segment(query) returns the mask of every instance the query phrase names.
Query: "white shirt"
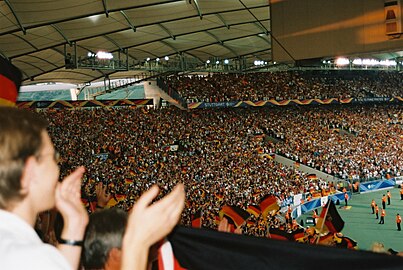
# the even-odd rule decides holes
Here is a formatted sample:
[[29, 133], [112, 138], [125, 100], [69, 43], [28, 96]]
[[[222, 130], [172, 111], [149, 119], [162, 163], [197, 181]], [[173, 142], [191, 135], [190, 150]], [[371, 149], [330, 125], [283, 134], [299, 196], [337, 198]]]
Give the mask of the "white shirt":
[[33, 228], [18, 216], [4, 210], [0, 210], [0, 269], [5, 270], [11, 269], [14, 270], [24, 270], [28, 269], [33, 270], [56, 270], [63, 269], [70, 270], [72, 269], [67, 260], [63, 256], [55, 247], [48, 244], [44, 244], [38, 236]]

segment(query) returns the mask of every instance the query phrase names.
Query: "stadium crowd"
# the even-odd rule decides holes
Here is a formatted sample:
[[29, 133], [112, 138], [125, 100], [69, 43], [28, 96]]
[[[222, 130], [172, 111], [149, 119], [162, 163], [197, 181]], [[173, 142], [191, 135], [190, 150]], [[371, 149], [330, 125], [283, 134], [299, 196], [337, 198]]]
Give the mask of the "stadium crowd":
[[[253, 122], [253, 118], [243, 116], [236, 111], [229, 111], [225, 113], [213, 113], [208, 115], [198, 112], [191, 114], [177, 110], [149, 111], [143, 110], [120, 109], [116, 110], [72, 111], [47, 111], [46, 115], [51, 123], [49, 132], [54, 135], [54, 141], [62, 156], [61, 168], [62, 174], [68, 173], [77, 162], [87, 167], [87, 180], [83, 192], [89, 196], [93, 193], [96, 183], [101, 182], [109, 186], [113, 193], [124, 195], [126, 199], [122, 203], [129, 204], [123, 208], [129, 208], [142, 191], [147, 189], [156, 182], [167, 192], [178, 182], [184, 182], [188, 189], [187, 198], [190, 213], [184, 213], [184, 223], [189, 224], [192, 212], [205, 205], [207, 210], [204, 216], [212, 218], [205, 221], [210, 225], [216, 227], [214, 218], [223, 204], [241, 205], [256, 204], [268, 191], [282, 198], [305, 191], [309, 188], [308, 180], [299, 172], [276, 163], [269, 158], [262, 158], [259, 153], [270, 153], [275, 151], [271, 142], [264, 143], [260, 135], [261, 131]], [[171, 151], [169, 146], [179, 142], [179, 151]], [[108, 153], [106, 160], [102, 159], [101, 153]], [[194, 196], [204, 190], [206, 194]], [[222, 193], [222, 200], [218, 200], [220, 193]]]
[[[343, 178], [358, 178], [402, 175], [403, 165], [401, 160], [403, 145], [401, 120], [402, 106], [354, 107], [297, 107], [274, 109], [235, 109], [182, 111], [172, 108], [156, 110], [126, 108], [122, 109], [70, 110], [47, 110], [42, 113], [50, 122], [49, 130], [56, 147], [61, 153], [61, 175], [67, 175], [79, 163], [87, 168], [82, 189], [84, 200], [93, 201], [96, 183], [103, 182], [114, 196], [118, 206], [126, 210], [130, 209], [141, 193], [156, 183], [163, 189], [162, 197], [178, 182], [184, 183], [187, 190], [187, 206], [182, 216], [182, 224], [190, 225], [193, 213], [203, 209], [203, 227], [218, 228], [216, 218], [223, 205], [234, 205], [245, 209], [249, 205], [256, 205], [267, 194], [275, 194], [282, 203], [290, 196], [314, 190], [329, 189], [326, 183], [309, 179], [295, 168], [290, 168], [273, 161], [270, 154], [279, 153], [302, 163]], [[276, 219], [262, 220], [257, 218], [254, 223], [245, 224], [244, 233], [256, 235], [267, 235], [268, 222], [277, 223]], [[281, 139], [272, 140], [276, 136]]]
[[218, 102], [248, 100], [252, 101], [271, 100], [312, 99], [316, 98], [321, 99], [335, 98], [342, 99], [354, 97], [358, 98], [363, 97], [390, 97], [402, 95], [402, 88], [403, 74], [398, 72], [378, 71], [359, 71], [333, 70], [311, 71], [295, 70], [293, 71], [271, 72], [239, 74], [214, 74], [206, 76], [199, 75], [187, 76], [171, 76], [166, 79], [166, 83], [173, 89], [190, 102]]
[[315, 108], [306, 110], [302, 113], [298, 110], [289, 111], [286, 115], [280, 116], [279, 126], [285, 143], [279, 146], [276, 150], [291, 158], [309, 166], [344, 179], [369, 179], [402, 175], [403, 162], [398, 157], [402, 155], [402, 140], [402, 106], [367, 106], [359, 107], [355, 106], [341, 109], [329, 108]]

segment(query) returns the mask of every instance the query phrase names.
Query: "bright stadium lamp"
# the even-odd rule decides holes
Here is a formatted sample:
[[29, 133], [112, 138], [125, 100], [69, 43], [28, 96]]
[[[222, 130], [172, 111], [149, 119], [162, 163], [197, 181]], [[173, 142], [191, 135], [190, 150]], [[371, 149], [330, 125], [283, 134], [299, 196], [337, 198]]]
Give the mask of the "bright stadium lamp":
[[339, 66], [344, 66], [349, 64], [349, 59], [341, 57], [339, 58], [337, 58], [335, 62], [336, 65]]
[[98, 51], [96, 55], [97, 58], [100, 59], [113, 59], [113, 55], [111, 53], [102, 51]]

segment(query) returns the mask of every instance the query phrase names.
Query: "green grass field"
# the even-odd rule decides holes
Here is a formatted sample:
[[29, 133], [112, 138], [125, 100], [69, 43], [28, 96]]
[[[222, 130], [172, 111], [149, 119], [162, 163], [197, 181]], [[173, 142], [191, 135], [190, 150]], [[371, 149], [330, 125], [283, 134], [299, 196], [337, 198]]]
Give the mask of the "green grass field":
[[[386, 211], [385, 224], [378, 224], [379, 220], [376, 220], [370, 206], [372, 200], [373, 198], [379, 207], [379, 216], [382, 208], [381, 199], [383, 194], [386, 194], [387, 189], [379, 191], [361, 194], [354, 194], [351, 200], [349, 200], [350, 209], [344, 209], [344, 202], [342, 202], [340, 206], [336, 206], [345, 223], [342, 233], [358, 242], [359, 249], [366, 250], [371, 248], [372, 243], [377, 242], [383, 243], [386, 248], [391, 248], [398, 251], [403, 251], [403, 231], [397, 231], [396, 221], [395, 223], [396, 214], [399, 213], [403, 218], [403, 200], [400, 200], [400, 190], [397, 188], [389, 189], [392, 195], [391, 201], [391, 205], [386, 205]], [[305, 222], [306, 217], [311, 216], [312, 212], [308, 212], [302, 216]], [[319, 214], [322, 210], [318, 210]]]

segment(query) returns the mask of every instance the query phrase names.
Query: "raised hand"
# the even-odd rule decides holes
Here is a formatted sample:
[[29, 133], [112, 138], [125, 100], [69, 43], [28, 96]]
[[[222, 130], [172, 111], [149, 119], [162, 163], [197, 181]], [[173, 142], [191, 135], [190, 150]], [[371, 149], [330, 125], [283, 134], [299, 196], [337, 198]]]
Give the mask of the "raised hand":
[[[55, 196], [56, 200], [56, 207], [60, 212], [63, 218], [64, 224], [63, 230], [60, 237], [65, 240], [76, 241], [83, 241], [85, 230], [89, 220], [88, 214], [81, 201], [81, 180], [85, 170], [84, 167], [79, 167], [71, 174], [64, 179], [56, 188], [56, 192]], [[62, 254], [66, 257], [73, 269], [78, 269], [81, 251], [81, 245], [73, 245], [59, 244], [58, 248]]]
[[110, 199], [112, 198], [112, 196], [111, 194], [107, 192], [107, 185], [105, 185], [101, 182], [97, 184], [95, 189], [97, 200], [97, 206], [104, 209]]
[[218, 229], [217, 230], [221, 232], [229, 232], [231, 231], [230, 226], [228, 223], [228, 220], [224, 217], [223, 217], [220, 222], [218, 226]]
[[126, 231], [123, 241], [123, 260], [122, 269], [145, 269], [147, 261], [149, 247], [167, 235], [177, 223], [184, 207], [185, 197], [185, 193], [183, 184], [178, 184], [173, 191], [162, 199], [152, 204], [152, 200], [158, 196], [159, 188], [155, 185], [141, 196], [133, 208], [130, 214]]
[[73, 237], [77, 240], [82, 240], [85, 229], [88, 222], [88, 215], [81, 201], [81, 180], [83, 175], [85, 171], [84, 167], [78, 167], [73, 173], [68, 176], [60, 183], [59, 182], [56, 191], [56, 207], [61, 214], [63, 218], [64, 222], [64, 228], [62, 234], [62, 238], [67, 238], [72, 239]]

